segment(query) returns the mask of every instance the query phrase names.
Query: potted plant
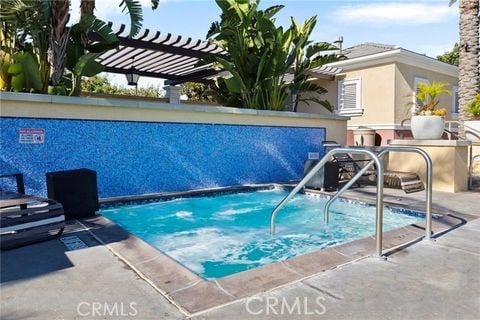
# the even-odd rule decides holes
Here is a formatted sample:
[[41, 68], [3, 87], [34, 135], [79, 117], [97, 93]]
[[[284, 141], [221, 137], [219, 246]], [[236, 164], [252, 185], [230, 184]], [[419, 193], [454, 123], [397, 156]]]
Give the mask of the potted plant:
[[473, 101], [468, 104], [466, 110], [471, 115], [473, 120], [465, 121], [465, 127], [466, 139], [474, 141], [480, 141], [480, 92], [478, 92], [475, 97]]
[[412, 112], [411, 125], [411, 129], [414, 139], [423, 140], [433, 140], [440, 139], [443, 135], [445, 124], [445, 118], [446, 112], [445, 108], [437, 108], [439, 101], [438, 96], [442, 94], [452, 94], [446, 89], [447, 83], [433, 81], [430, 83], [422, 83], [418, 85], [418, 89], [415, 95], [417, 102]]

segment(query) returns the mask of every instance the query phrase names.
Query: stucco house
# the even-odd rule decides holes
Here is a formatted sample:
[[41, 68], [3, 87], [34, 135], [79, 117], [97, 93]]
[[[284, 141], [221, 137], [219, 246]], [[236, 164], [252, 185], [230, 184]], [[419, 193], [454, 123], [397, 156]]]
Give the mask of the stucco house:
[[[409, 110], [414, 99], [414, 93], [419, 83], [434, 81], [440, 81], [448, 83], [452, 96], [441, 96], [439, 106], [447, 109], [447, 120], [454, 119], [458, 116], [458, 67], [440, 61], [422, 54], [416, 53], [397, 46], [374, 43], [365, 43], [342, 50], [342, 54], [347, 58], [328, 65], [343, 70], [331, 79], [316, 79], [315, 81], [329, 91], [322, 97], [335, 106], [335, 113], [342, 115], [349, 116], [348, 127], [347, 144], [353, 145], [353, 129], [363, 126], [375, 129], [377, 133], [376, 145], [386, 145], [389, 139], [407, 138], [411, 136], [407, 121], [402, 127], [402, 121], [410, 117]], [[310, 105], [300, 104], [298, 108], [298, 112], [323, 113], [329, 113], [321, 106], [310, 103]]]

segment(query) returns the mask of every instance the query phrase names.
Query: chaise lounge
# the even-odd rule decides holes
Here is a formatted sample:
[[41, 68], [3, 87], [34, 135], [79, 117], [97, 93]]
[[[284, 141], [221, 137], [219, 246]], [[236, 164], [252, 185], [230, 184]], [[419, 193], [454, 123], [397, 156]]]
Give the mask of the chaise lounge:
[[0, 189], [0, 249], [9, 249], [36, 242], [53, 238], [61, 234], [65, 226], [65, 219], [62, 205], [54, 200], [26, 195], [24, 185], [23, 174], [16, 174], [0, 175], [1, 179], [14, 178], [16, 181], [17, 192], [5, 191]]
[[[416, 173], [408, 172], [385, 170], [384, 175], [384, 186], [390, 188], [402, 189], [406, 193], [412, 193], [425, 190], [424, 184]], [[358, 162], [358, 160], [353, 159], [349, 153], [341, 153], [334, 156], [334, 161], [338, 163], [340, 168], [339, 177], [340, 180], [345, 179], [347, 180], [351, 178], [361, 170], [361, 166]], [[373, 185], [376, 180], [376, 170], [369, 170], [361, 177], [364, 178], [362, 182]], [[333, 148], [341, 146], [333, 141], [327, 141], [324, 145], [328, 148]], [[360, 179], [356, 184], [360, 187]]]

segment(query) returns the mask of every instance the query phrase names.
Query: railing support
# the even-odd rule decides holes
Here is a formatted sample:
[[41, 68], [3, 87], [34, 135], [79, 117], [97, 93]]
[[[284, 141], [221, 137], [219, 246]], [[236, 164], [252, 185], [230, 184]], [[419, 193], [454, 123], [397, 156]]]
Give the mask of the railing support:
[[469, 190], [472, 190], [473, 188], [473, 163], [478, 160], [480, 160], [480, 154], [478, 155], [473, 156], [472, 154], [473, 150], [471, 146], [470, 148], [471, 148], [470, 154], [471, 153], [470, 167], [469, 170]]
[[[417, 147], [387, 147], [377, 154], [378, 158], [382, 158], [386, 154], [390, 152], [399, 152], [416, 153], [421, 155], [424, 159], [426, 163], [426, 220], [425, 239], [431, 239], [432, 231], [432, 161], [428, 154], [422, 149]], [[324, 219], [326, 223], [328, 223], [329, 209], [332, 203], [337, 199], [354, 183], [350, 180], [347, 184], [342, 187], [332, 198], [328, 200], [325, 206], [324, 211]], [[364, 174], [375, 162], [374, 160], [370, 160], [357, 174], [358, 175]], [[377, 175], [377, 190], [379, 181]], [[381, 182], [383, 185], [383, 177]], [[378, 200], [377, 205], [378, 207]]]
[[416, 153], [420, 155], [424, 158], [426, 165], [426, 217], [425, 238], [429, 240], [432, 238], [432, 188], [433, 168], [432, 161], [430, 157], [427, 152], [420, 148], [416, 147], [387, 147], [378, 154], [379, 159], [389, 152], [397, 152]]
[[362, 149], [342, 148], [338, 148], [331, 150], [321, 159], [289, 194], [276, 206], [271, 215], [270, 220], [270, 231], [271, 235], [275, 235], [275, 220], [278, 213], [289, 200], [303, 188], [306, 183], [328, 162], [333, 155], [337, 153], [366, 154], [370, 156], [371, 160], [330, 199], [327, 202], [324, 211], [324, 221], [327, 225], [329, 221], [329, 209], [332, 203], [352, 185], [374, 164], [376, 164], [377, 179], [376, 183], [377, 187], [376, 208], [376, 230], [375, 234], [376, 240], [376, 255], [380, 258], [383, 254], [382, 242], [383, 238], [383, 197], [384, 169], [383, 164], [380, 160], [384, 155], [390, 152], [401, 152], [416, 153], [420, 155], [424, 158], [426, 165], [426, 216], [425, 239], [432, 239], [432, 161], [428, 154], [420, 148], [414, 147], [385, 147], [378, 155], [368, 150]]
[[[276, 206], [271, 215], [270, 220], [270, 231], [271, 235], [275, 235], [275, 220], [278, 213], [289, 200], [302, 189], [307, 182], [329, 161], [332, 156], [338, 153], [365, 154], [371, 157], [373, 163], [377, 164], [377, 195], [376, 218], [376, 231], [377, 253], [378, 257], [382, 255], [383, 212], [383, 172], [384, 174], [383, 164], [373, 152], [363, 149], [340, 148], [336, 148], [329, 151], [310, 171], [280, 203]], [[359, 171], [349, 182], [354, 183], [361, 175]]]

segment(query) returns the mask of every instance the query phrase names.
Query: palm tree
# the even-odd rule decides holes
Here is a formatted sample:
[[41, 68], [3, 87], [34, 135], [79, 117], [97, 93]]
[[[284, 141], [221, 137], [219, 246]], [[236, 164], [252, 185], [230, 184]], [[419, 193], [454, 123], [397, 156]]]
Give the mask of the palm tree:
[[[33, 1], [23, 0], [3, 0], [0, 9], [0, 39], [2, 50], [0, 54], [0, 70], [2, 77], [1, 86], [9, 89], [9, 84], [4, 80], [9, 80], [3, 76], [9, 76], [6, 68], [12, 61], [12, 52], [8, 52], [7, 48], [9, 43], [15, 47], [10, 48], [13, 52], [26, 49], [25, 42], [30, 47], [38, 62], [42, 87], [41, 92], [46, 93], [50, 82], [54, 86], [60, 85], [65, 69], [68, 64], [67, 58], [68, 44], [73, 27], [68, 27], [71, 0], [37, 0]], [[103, 34], [106, 35], [111, 33], [104, 23], [97, 19], [94, 14], [95, 0], [81, 0], [80, 9], [82, 23], [80, 28], [82, 33], [78, 43], [82, 43], [84, 48], [88, 46], [88, 34], [95, 26], [104, 30]], [[130, 17], [131, 25], [130, 34], [131, 38], [141, 30], [143, 18], [142, 7], [140, 0], [121, 0], [119, 5]], [[10, 34], [16, 39], [21, 41], [11, 42], [4, 40], [6, 34]], [[151, 0], [152, 9], [157, 9], [160, 0]], [[10, 28], [14, 31], [9, 32]], [[110, 41], [110, 45], [114, 43]]]
[[[459, 73], [459, 97], [460, 121], [469, 120], [470, 116], [467, 110], [467, 105], [474, 99], [476, 94], [479, 90], [480, 77], [479, 68], [479, 26], [480, 22], [479, 13], [479, 0], [459, 0], [460, 16], [459, 27], [460, 25], [460, 50]], [[451, 0], [450, 5], [457, 2], [457, 0]]]
[[[135, 36], [140, 30], [142, 26], [143, 17], [142, 6], [139, 0], [121, 0], [119, 5], [122, 9], [122, 12], [126, 12], [130, 17], [130, 21], [131, 25], [130, 30], [130, 37]], [[81, 0], [80, 8], [81, 16], [85, 15], [94, 14], [95, 0]], [[154, 11], [159, 5], [159, 0], [151, 0], [151, 6]]]
[[64, 73], [66, 58], [67, 45], [69, 34], [69, 28], [67, 28], [67, 23], [69, 19], [69, 14], [70, 0], [57, 0], [51, 2], [51, 26], [50, 49], [52, 73], [51, 78], [52, 85], [57, 86], [60, 82]]

